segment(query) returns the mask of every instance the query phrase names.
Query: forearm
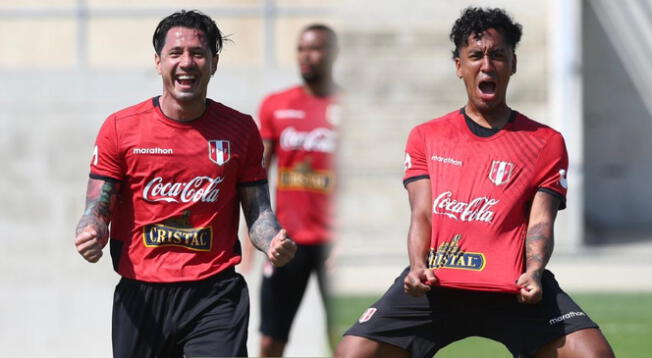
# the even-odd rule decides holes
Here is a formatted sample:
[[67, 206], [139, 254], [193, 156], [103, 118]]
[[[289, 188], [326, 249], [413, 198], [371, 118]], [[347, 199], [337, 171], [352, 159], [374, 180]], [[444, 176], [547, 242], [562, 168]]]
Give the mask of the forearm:
[[532, 225], [531, 225], [527, 232], [525, 246], [525, 257], [526, 271], [530, 272], [534, 272], [540, 277], [552, 254], [554, 245], [553, 223], [544, 222]]
[[249, 226], [249, 235], [251, 244], [262, 252], [267, 253], [271, 242], [274, 237], [281, 229], [281, 227], [274, 214], [271, 210], [267, 210], [260, 212], [257, 217]]
[[417, 218], [413, 217], [411, 221], [410, 228], [408, 234], [408, 255], [411, 269], [424, 268], [427, 266], [427, 257], [429, 252], [430, 244], [431, 229], [430, 222], [424, 217]]
[[94, 226], [98, 232], [99, 237], [108, 237], [108, 226], [111, 220], [112, 211], [114, 206], [118, 188], [118, 184], [112, 182], [90, 179], [88, 184], [86, 200], [86, 207], [80, 219], [76, 229], [76, 235], [80, 234], [87, 226]]
[[250, 241], [255, 248], [267, 254], [271, 242], [274, 237], [281, 229], [277, 219], [271, 208], [269, 194], [269, 190], [267, 184], [253, 186], [240, 188], [240, 192], [244, 216], [249, 229], [248, 232]]

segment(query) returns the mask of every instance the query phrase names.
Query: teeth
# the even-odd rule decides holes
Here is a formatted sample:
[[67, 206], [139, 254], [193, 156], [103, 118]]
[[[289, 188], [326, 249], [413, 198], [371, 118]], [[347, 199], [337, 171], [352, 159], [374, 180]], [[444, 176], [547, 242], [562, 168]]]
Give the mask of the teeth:
[[177, 77], [180, 80], [194, 80], [195, 78], [195, 76], [187, 75], [181, 75]]

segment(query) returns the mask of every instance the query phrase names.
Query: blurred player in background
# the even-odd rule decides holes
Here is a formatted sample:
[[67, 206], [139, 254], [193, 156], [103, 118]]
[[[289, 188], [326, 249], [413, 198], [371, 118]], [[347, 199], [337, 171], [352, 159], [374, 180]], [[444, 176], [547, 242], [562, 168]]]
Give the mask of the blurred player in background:
[[462, 79], [469, 99], [463, 108], [415, 127], [409, 135], [406, 148], [404, 184], [408, 192], [411, 214], [408, 242], [409, 265], [380, 300], [368, 309], [345, 335], [337, 349], [336, 357], [431, 357], [441, 348], [455, 341], [472, 336], [481, 336], [503, 343], [515, 357], [613, 357], [613, 352], [598, 327], [576, 303], [560, 288], [553, 274], [545, 268], [553, 250], [553, 227], [557, 212], [565, 207], [568, 161], [564, 141], [560, 133], [531, 119], [507, 106], [505, 97], [508, 84], [517, 67], [515, 49], [521, 37], [521, 28], [501, 9], [467, 8], [454, 24], [450, 36], [455, 46], [453, 56], [458, 77]]
[[338, 52], [337, 36], [330, 27], [318, 23], [302, 29], [297, 46], [297, 57], [303, 84], [268, 96], [261, 105], [259, 114], [260, 130], [264, 145], [264, 161], [267, 168], [274, 158], [277, 164], [276, 199], [276, 214], [281, 224], [297, 244], [298, 248], [294, 261], [283, 267], [275, 267], [269, 262], [264, 262], [261, 292], [261, 356], [282, 356], [288, 340], [290, 329], [312, 273], [316, 272], [323, 302], [326, 308], [327, 329], [329, 327], [330, 315], [328, 306], [329, 290], [325, 264], [330, 255], [333, 236], [333, 202], [335, 179], [335, 165], [334, 160], [337, 138], [337, 124], [340, 114], [338, 100], [339, 90], [333, 79], [333, 65]]
[[274, 266], [282, 266], [292, 259], [297, 247], [281, 228], [271, 209], [266, 174], [262, 165], [263, 144], [253, 119], [206, 97], [208, 83], [216, 70], [223, 37], [212, 18], [195, 11], [179, 11], [163, 19], [154, 32], [155, 65], [163, 81], [162, 94], [110, 115], [104, 123], [97, 137], [90, 169], [85, 211], [78, 224], [75, 241], [78, 252], [89, 262], [98, 262], [108, 240], [114, 268], [122, 277], [115, 290], [113, 310], [113, 355], [120, 358], [221, 356], [245, 356], [249, 313], [249, 296], [245, 281], [233, 268], [242, 258], [237, 234], [240, 203], [249, 227], [249, 236], [254, 246], [265, 253]]

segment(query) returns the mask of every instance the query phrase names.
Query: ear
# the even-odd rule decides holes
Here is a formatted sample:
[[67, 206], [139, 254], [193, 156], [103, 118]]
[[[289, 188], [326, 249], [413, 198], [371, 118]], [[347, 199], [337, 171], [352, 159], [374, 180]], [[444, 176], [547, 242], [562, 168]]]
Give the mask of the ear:
[[211, 75], [214, 75], [216, 71], [218, 65], [219, 59], [219, 55], [215, 55], [214, 57], [213, 55], [213, 60], [211, 66]]
[[515, 74], [517, 71], [517, 57], [515, 53], [513, 55], [512, 70], [512, 74]]
[[155, 53], [155, 55], [154, 60], [157, 71], [160, 74], [162, 74], [161, 65], [161, 59], [159, 54]]
[[454, 58], [456, 70], [456, 74], [458, 78], [462, 78], [461, 64], [461, 60], [459, 56], [458, 56]]

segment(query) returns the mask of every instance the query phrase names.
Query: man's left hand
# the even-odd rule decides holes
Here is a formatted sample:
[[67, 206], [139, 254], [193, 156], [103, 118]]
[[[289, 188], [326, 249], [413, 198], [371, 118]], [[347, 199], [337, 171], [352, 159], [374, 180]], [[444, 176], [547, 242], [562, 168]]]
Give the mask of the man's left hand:
[[520, 291], [517, 295], [518, 302], [522, 303], [531, 304], [535, 304], [539, 302], [542, 298], [543, 292], [541, 284], [541, 274], [535, 271], [523, 273], [519, 278], [516, 283], [520, 290]]
[[272, 240], [269, 247], [267, 256], [270, 261], [274, 266], [279, 267], [283, 266], [293, 259], [297, 249], [297, 246], [295, 242], [287, 236], [286, 230], [281, 229]]

